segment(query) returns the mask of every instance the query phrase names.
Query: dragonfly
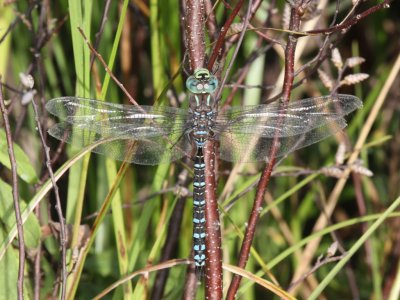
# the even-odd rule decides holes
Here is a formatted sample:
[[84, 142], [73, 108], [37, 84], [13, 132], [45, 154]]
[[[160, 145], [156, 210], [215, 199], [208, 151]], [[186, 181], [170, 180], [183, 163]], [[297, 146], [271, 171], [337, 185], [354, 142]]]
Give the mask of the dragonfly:
[[277, 157], [283, 156], [324, 139], [347, 126], [344, 116], [363, 106], [361, 100], [355, 96], [341, 94], [333, 96], [316, 97], [295, 101], [285, 106], [277, 102], [267, 105], [259, 105], [232, 107], [218, 113], [218, 102], [214, 95], [218, 87], [219, 81], [208, 69], [199, 68], [186, 80], [186, 86], [189, 92], [189, 109], [164, 106], [140, 106], [116, 104], [97, 100], [75, 97], [63, 97], [50, 100], [46, 105], [46, 109], [62, 121], [49, 129], [49, 134], [57, 139], [82, 147], [101, 141], [92, 151], [117, 160], [143, 165], [152, 165], [171, 162], [189, 156], [193, 161], [194, 174], [193, 183], [193, 257], [197, 274], [201, 274], [206, 262], [205, 227], [205, 162], [203, 153], [207, 142], [213, 140], [219, 144], [219, 159], [231, 162], [268, 162], [273, 146]]

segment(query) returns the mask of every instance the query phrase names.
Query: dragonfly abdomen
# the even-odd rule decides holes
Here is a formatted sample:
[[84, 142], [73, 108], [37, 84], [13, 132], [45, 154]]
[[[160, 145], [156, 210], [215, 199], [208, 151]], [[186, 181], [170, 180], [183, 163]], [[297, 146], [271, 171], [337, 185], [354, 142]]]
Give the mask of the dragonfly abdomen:
[[194, 159], [194, 170], [193, 193], [193, 246], [194, 258], [196, 270], [196, 274], [201, 277], [203, 272], [203, 268], [205, 265], [206, 254], [205, 253], [206, 248], [205, 241], [206, 234], [205, 231], [205, 166], [202, 147], [197, 147], [197, 151], [196, 155]]

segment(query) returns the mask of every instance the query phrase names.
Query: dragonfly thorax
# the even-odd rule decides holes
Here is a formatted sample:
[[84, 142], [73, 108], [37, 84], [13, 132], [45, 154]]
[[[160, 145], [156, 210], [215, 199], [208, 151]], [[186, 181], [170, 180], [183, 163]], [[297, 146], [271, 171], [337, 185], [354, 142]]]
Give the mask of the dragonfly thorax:
[[[192, 129], [190, 134], [196, 144], [197, 147], [203, 147], [206, 141], [210, 138], [214, 136], [213, 128], [216, 114], [215, 113], [212, 106], [209, 105], [209, 101], [198, 101], [196, 106], [192, 110]], [[198, 100], [204, 100], [207, 96], [204, 97], [198, 97], [197, 101]]]

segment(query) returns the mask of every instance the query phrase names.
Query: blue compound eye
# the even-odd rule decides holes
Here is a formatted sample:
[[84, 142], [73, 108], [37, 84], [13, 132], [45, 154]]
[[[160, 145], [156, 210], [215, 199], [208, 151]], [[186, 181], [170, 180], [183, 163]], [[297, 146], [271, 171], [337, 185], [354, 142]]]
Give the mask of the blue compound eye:
[[190, 75], [186, 81], [186, 87], [191, 93], [195, 94], [199, 94], [203, 92], [203, 86], [199, 80], [198, 80], [192, 75], [191, 77]]
[[204, 84], [204, 90], [208, 93], [212, 93], [216, 90], [218, 86], [218, 82], [217, 78], [213, 75], [212, 74], [208, 80], [208, 82]]
[[189, 76], [186, 82], [186, 86], [188, 90], [192, 93], [197, 94], [212, 93], [217, 89], [218, 85], [218, 81], [216, 77], [210, 73], [207, 69], [201, 68], [197, 69], [193, 75]]

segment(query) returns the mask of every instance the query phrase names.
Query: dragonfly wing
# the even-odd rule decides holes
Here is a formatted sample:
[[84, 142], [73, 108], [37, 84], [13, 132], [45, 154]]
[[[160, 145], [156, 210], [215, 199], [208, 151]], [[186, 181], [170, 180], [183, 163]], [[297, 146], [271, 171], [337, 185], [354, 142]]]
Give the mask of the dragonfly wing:
[[268, 105], [247, 106], [242, 108], [234, 107], [228, 110], [219, 116], [217, 121], [216, 132], [222, 132], [226, 130], [233, 132], [237, 132], [263, 136], [264, 137], [287, 137], [299, 135], [314, 128], [318, 128], [339, 119], [362, 106], [362, 102], [356, 97], [351, 95], [338, 95], [334, 97], [328, 96], [318, 97], [300, 100], [289, 104], [287, 108], [280, 107], [278, 102]]
[[[166, 131], [173, 128], [176, 128], [177, 124], [182, 124], [179, 126], [184, 126], [187, 118], [187, 111], [182, 109], [170, 107], [137, 106], [131, 105], [124, 105], [111, 103], [90, 99], [75, 97], [62, 97], [53, 99], [46, 104], [46, 109], [52, 114], [56, 116], [65, 122], [78, 125], [83, 128], [85, 127], [91, 130], [101, 127], [101, 130], [118, 133], [122, 127], [139, 127], [144, 126], [161, 127]], [[140, 136], [141, 130], [131, 131], [131, 134], [136, 134]]]
[[240, 161], [244, 162], [267, 161], [272, 149], [274, 138], [278, 140], [277, 156], [282, 156], [317, 142], [337, 132], [346, 126], [343, 116], [360, 107], [362, 103], [357, 97], [349, 95], [339, 95], [335, 97], [327, 96], [300, 100], [288, 105], [287, 109], [280, 108], [279, 104], [252, 106], [248, 106], [241, 109], [237, 108], [231, 108], [219, 116], [215, 129], [217, 138], [220, 142], [221, 158], [228, 161]]
[[92, 131], [78, 127], [66, 122], [56, 124], [48, 130], [50, 135], [60, 140], [64, 140], [68, 143], [72, 144], [81, 148], [92, 144], [96, 142], [103, 141], [100, 145], [94, 148], [92, 152], [105, 155], [110, 158], [121, 161], [125, 161], [137, 164], [146, 165], [153, 165], [170, 162], [179, 159], [185, 155], [189, 155], [191, 146], [186, 136], [176, 133], [174, 136], [171, 132], [169, 136], [157, 134], [150, 134], [146, 136], [142, 136], [141, 139], [134, 139], [128, 134], [110, 135], [103, 132]]
[[[264, 161], [269, 161], [269, 156], [271, 153], [274, 142], [274, 138], [254, 135], [250, 135], [247, 133], [227, 131], [220, 135], [220, 158], [227, 161], [249, 162]], [[281, 137], [277, 139], [277, 144], [278, 148], [276, 153], [276, 157], [283, 156], [301, 148], [306, 147], [330, 136], [336, 133], [347, 126], [345, 119], [341, 118], [323, 125], [319, 127], [304, 131], [303, 134]]]
[[185, 135], [187, 124], [187, 110], [170, 107], [162, 107], [123, 105], [110, 103], [89, 99], [73, 97], [55, 98], [47, 103], [46, 108], [49, 112], [59, 117], [63, 122], [56, 125], [49, 130], [50, 134], [56, 138], [81, 147], [86, 146], [98, 141], [105, 141], [92, 151], [103, 154], [114, 159], [147, 165], [151, 165], [176, 160], [185, 155], [190, 149], [190, 144]]

